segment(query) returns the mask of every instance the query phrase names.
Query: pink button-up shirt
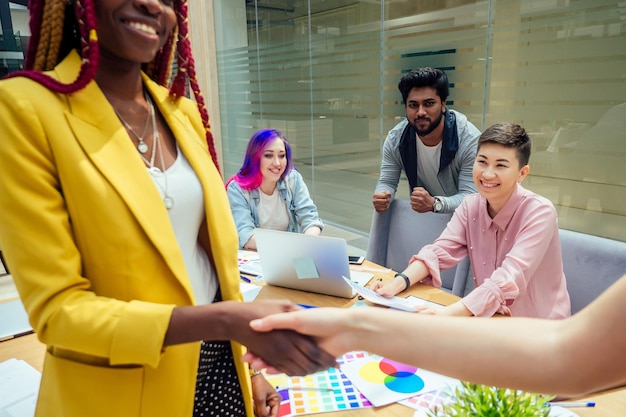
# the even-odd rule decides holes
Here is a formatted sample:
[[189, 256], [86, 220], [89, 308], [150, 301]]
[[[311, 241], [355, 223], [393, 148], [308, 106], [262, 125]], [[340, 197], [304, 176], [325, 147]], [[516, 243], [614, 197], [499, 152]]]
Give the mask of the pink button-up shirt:
[[504, 206], [493, 219], [488, 215], [486, 199], [477, 194], [467, 196], [455, 212], [445, 230], [435, 242], [422, 248], [418, 254], [412, 257], [411, 262], [417, 259], [424, 261], [431, 272], [431, 284], [437, 287], [441, 286], [440, 270], [448, 269], [460, 262], [469, 253], [476, 288], [461, 301], [476, 316], [490, 316], [497, 312], [508, 315], [557, 319], [571, 315], [570, 301], [563, 269], [556, 210], [549, 200], [526, 189], [519, 184]]

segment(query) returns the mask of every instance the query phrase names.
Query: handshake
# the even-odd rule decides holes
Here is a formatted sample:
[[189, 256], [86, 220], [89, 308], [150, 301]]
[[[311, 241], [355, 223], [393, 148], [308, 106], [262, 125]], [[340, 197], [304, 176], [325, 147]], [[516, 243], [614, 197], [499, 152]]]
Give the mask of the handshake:
[[247, 317], [248, 331], [241, 330], [242, 337], [236, 339], [249, 349], [243, 359], [256, 369], [266, 369], [268, 373], [283, 373], [293, 376], [306, 375], [337, 366], [336, 358], [349, 350], [339, 334], [335, 334], [335, 330], [339, 329], [341, 318], [349, 311], [345, 309], [333, 308], [325, 308], [305, 309], [287, 300], [244, 302], [242, 312]]

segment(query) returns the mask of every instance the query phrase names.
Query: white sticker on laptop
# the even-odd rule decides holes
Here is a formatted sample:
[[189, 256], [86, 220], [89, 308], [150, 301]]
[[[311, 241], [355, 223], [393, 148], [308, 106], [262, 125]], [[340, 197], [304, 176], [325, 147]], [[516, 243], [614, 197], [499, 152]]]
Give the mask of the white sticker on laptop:
[[295, 258], [292, 260], [295, 268], [298, 279], [312, 279], [319, 278], [320, 276], [314, 261], [312, 257], [306, 257], [302, 258]]

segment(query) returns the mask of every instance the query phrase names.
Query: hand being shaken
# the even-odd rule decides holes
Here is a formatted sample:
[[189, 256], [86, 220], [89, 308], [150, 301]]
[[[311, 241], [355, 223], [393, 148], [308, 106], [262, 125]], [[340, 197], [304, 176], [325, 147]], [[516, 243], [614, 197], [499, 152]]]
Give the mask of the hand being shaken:
[[[303, 309], [296, 311], [273, 315], [252, 321], [249, 326], [257, 332], [273, 332], [279, 329], [289, 329], [304, 335], [312, 336], [318, 342], [319, 346], [335, 358], [351, 350], [348, 346], [343, 330], [344, 320], [350, 320], [346, 318], [347, 309], [333, 308], [316, 308], [314, 309]], [[278, 373], [283, 372], [256, 354], [250, 351], [243, 356], [244, 361], [248, 362], [256, 369], [265, 369], [269, 373]]]
[[238, 335], [236, 340], [248, 348], [249, 352], [257, 356], [274, 369], [289, 375], [300, 376], [310, 374], [336, 366], [335, 356], [331, 355], [318, 346], [314, 339], [309, 336], [296, 333], [292, 330], [282, 329], [262, 333], [252, 330], [249, 325], [250, 321], [273, 314], [294, 311], [301, 308], [288, 300], [273, 300], [271, 301], [257, 301], [250, 303], [239, 303], [236, 315], [240, 317], [232, 324], [238, 327], [235, 330]]

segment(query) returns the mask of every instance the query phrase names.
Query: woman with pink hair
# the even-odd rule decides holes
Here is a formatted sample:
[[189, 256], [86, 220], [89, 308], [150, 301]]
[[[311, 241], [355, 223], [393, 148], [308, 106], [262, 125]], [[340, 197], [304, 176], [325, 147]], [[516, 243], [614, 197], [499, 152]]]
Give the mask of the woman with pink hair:
[[310, 197], [308, 189], [300, 173], [293, 168], [292, 151], [289, 143], [282, 132], [272, 129], [258, 130], [250, 139], [246, 151], [243, 164], [237, 174], [230, 178], [226, 185], [232, 213], [236, 224], [240, 248], [256, 250], [256, 243], [254, 237], [254, 228], [261, 228], [302, 233], [319, 236], [324, 226], [314, 203]]

